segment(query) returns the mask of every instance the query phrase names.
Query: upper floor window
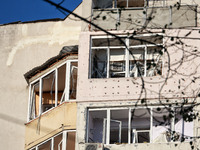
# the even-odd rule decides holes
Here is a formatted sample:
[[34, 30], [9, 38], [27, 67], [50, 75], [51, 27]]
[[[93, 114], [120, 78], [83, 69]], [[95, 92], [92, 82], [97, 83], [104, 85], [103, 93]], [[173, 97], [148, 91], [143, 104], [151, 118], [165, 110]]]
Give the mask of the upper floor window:
[[162, 74], [162, 68], [163, 64], [162, 61], [163, 47], [162, 49], [163, 41], [163, 36], [156, 34], [154, 35], [141, 35], [130, 37], [120, 36], [120, 40], [113, 37], [99, 36], [92, 36], [91, 39], [90, 63], [90, 78], [110, 78], [127, 77], [154, 76]]
[[98, 0], [94, 0], [92, 1], [93, 3], [93, 7], [94, 9], [103, 8], [121, 8], [136, 7], [144, 7], [145, 1], [146, 0], [101, 0], [103, 1]]
[[77, 75], [77, 60], [67, 60], [66, 62], [56, 67], [40, 77], [31, 83], [30, 82], [29, 99], [29, 108], [28, 121], [33, 119], [37, 117], [46, 111], [61, 104], [63, 102], [68, 100], [72, 100], [76, 99], [76, 95]]
[[93, 9], [97, 9], [114, 8], [128, 8], [139, 7], [143, 7], [148, 6], [146, 7], [162, 6], [160, 7], [168, 6], [170, 3], [170, 1], [172, 5], [174, 3], [172, 3], [173, 1], [171, 0], [93, 0], [92, 3], [92, 7]]

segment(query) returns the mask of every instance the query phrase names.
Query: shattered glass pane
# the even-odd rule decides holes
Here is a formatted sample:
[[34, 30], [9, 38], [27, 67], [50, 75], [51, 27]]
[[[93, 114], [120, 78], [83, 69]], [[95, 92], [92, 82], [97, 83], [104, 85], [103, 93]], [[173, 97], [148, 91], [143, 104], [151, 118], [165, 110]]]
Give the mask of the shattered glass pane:
[[153, 36], [145, 36], [135, 37], [131, 37], [129, 38], [129, 42], [130, 46], [141, 45], [153, 45], [162, 44], [162, 42], [163, 36], [159, 35], [155, 35]]
[[103, 143], [103, 140], [105, 144], [105, 140], [106, 122], [107, 114], [106, 110], [98, 110], [96, 111], [89, 111], [88, 126], [88, 140], [87, 138], [88, 143]]
[[144, 58], [144, 48], [131, 48], [130, 50], [129, 61], [130, 59], [129, 64], [129, 69], [130, 77], [137, 77], [144, 76], [144, 70], [145, 72], [144, 67], [145, 63]]
[[43, 82], [42, 87], [42, 112], [44, 112], [50, 109], [55, 106], [55, 71], [42, 78], [42, 84]]
[[62, 65], [62, 66], [58, 68], [58, 104], [57, 105], [61, 104], [65, 99], [65, 93], [64, 89], [65, 91], [66, 76], [66, 64]]
[[105, 49], [94, 49], [96, 50], [92, 50], [91, 59], [91, 77], [94, 78], [106, 78], [107, 76], [107, 50]]
[[100, 0], [93, 0], [93, 9], [106, 8], [112, 8], [113, 2], [113, 0], [102, 0], [104, 1]]
[[146, 76], [152, 76], [161, 75], [162, 73], [162, 63], [161, 59], [162, 53], [162, 48], [160, 47], [150, 47], [152, 48], [147, 48], [147, 58], [146, 56], [147, 62], [147, 72]]
[[125, 49], [110, 49], [110, 75], [111, 79], [113, 77], [125, 77]]
[[72, 62], [71, 64], [71, 68], [70, 72], [71, 70], [70, 75], [70, 88], [69, 95], [69, 99], [76, 99], [76, 92], [77, 82], [77, 78], [78, 64], [77, 62]]
[[125, 38], [120, 38], [120, 40], [115, 38], [100, 38], [98, 39], [92, 39], [92, 47], [102, 47], [100, 46], [104, 47], [103, 46], [109, 47], [116, 46], [125, 46], [123, 47], [127, 46], [125, 44]]
[[30, 119], [33, 119], [39, 115], [39, 81], [37, 82], [31, 86], [31, 99], [30, 114]]
[[135, 143], [139, 143], [150, 142], [150, 138], [149, 134], [150, 130], [150, 117], [151, 117], [149, 112], [151, 111], [148, 108], [144, 109], [146, 108], [141, 109], [143, 108], [139, 109], [134, 109], [132, 110], [131, 123], [132, 138], [132, 142]]

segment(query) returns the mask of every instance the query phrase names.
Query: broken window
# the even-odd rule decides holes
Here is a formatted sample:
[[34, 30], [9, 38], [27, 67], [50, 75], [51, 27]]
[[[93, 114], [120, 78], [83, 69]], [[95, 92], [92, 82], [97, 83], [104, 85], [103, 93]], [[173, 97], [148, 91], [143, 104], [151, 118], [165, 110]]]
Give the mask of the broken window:
[[172, 120], [170, 119], [173, 119], [169, 117], [169, 113], [170, 111], [168, 109], [164, 108], [154, 108], [153, 111], [153, 121], [152, 132], [153, 130], [152, 135], [152, 142], [155, 143], [170, 142], [171, 140], [171, 136], [172, 126], [171, 122]]
[[91, 71], [91, 77], [94, 78], [106, 78], [107, 76], [107, 57], [105, 57], [107, 54], [107, 50], [105, 49], [93, 49], [91, 55], [92, 59], [91, 60], [92, 64], [91, 65], [92, 70]]
[[93, 2], [93, 9], [104, 8], [112, 8], [113, 4], [113, 0], [105, 0], [107, 1], [103, 0], [104, 1], [100, 0], [102, 1], [96, 0], [91, 1]]
[[128, 116], [129, 110], [127, 109], [122, 109], [118, 110], [111, 110], [110, 113], [110, 119], [111, 117], [110, 122], [110, 144], [119, 143], [128, 143]]
[[58, 77], [57, 75], [58, 79], [56, 80], [58, 80], [57, 85], [58, 83], [57, 89], [58, 87], [57, 91], [58, 89], [58, 96], [57, 105], [58, 105], [64, 101], [65, 99], [65, 93], [64, 89], [65, 91], [66, 79], [66, 64], [62, 65], [62, 66], [58, 68]]
[[71, 62], [70, 68], [71, 66], [70, 71], [70, 84], [69, 95], [69, 99], [76, 99], [76, 94], [77, 80], [78, 65], [78, 63], [76, 62]]
[[130, 64], [129, 67], [129, 71], [130, 77], [137, 77], [144, 76], [145, 72], [144, 67], [145, 69], [145, 61], [144, 57], [145, 59], [144, 54], [145, 56], [144, 52], [144, 48], [130, 48], [129, 63]]
[[35, 149], [40, 150], [75, 150], [75, 140], [76, 132], [74, 131], [63, 131], [63, 132], [58, 134], [43, 142], [37, 145], [30, 149], [31, 150], [37, 150]]
[[[173, 0], [147, 0], [146, 2], [146, 6], [151, 7], [160, 7], [158, 6], [163, 7], [169, 6], [170, 3], [169, 2]], [[178, 2], [181, 4], [181, 1]]]
[[110, 73], [109, 77], [113, 78], [114, 77], [125, 77], [125, 50], [123, 49], [110, 49], [110, 63], [109, 61], [110, 67], [109, 67], [110, 69]]
[[117, 2], [115, 2], [117, 5], [116, 4], [117, 8], [122, 8], [137, 7], [144, 7], [144, 0], [114, 0]]
[[134, 37], [120, 37], [120, 39], [113, 38], [111, 37], [95, 36], [91, 38], [92, 42], [90, 57], [90, 78], [112, 78], [127, 77], [154, 76], [162, 74], [162, 35], [139, 35]]
[[29, 110], [29, 116], [28, 120], [31, 120], [37, 117], [50, 109], [59, 105], [63, 102], [68, 100], [72, 100], [76, 99], [77, 76], [77, 60], [68, 60], [68, 61], [53, 69], [48, 73], [40, 77], [30, 84], [30, 98], [29, 103], [30, 101]]
[[42, 78], [42, 94], [41, 92], [42, 102], [41, 113], [46, 111], [52, 108], [53, 107], [55, 107], [55, 95], [56, 97], [55, 92], [55, 71], [53, 71], [53, 72]]
[[176, 141], [191, 141], [193, 136], [193, 112], [191, 112], [190, 107], [181, 108], [179, 107], [180, 108], [175, 108], [175, 113], [174, 128], [174, 132], [175, 130], [173, 137], [174, 137], [173, 140]]
[[188, 121], [183, 120], [183, 115], [179, 115], [181, 111], [180, 108], [173, 107], [169, 109], [162, 107], [151, 107], [149, 108], [135, 108], [137, 109], [129, 108], [114, 108], [90, 109], [88, 110], [87, 135], [86, 141], [89, 143], [102, 143], [106, 144], [135, 143], [161, 143], [181, 141], [181, 139], [188, 140], [193, 136], [193, 124], [192, 120]]
[[108, 0], [104, 1], [96, 0], [91, 1], [93, 2], [93, 9], [108, 8], [122, 8], [137, 7], [144, 7], [144, 0]]
[[162, 48], [160, 47], [149, 47], [151, 48], [147, 48], [146, 61], [146, 76], [152, 76], [161, 75], [162, 69], [162, 63], [161, 56]]
[[39, 115], [39, 82], [37, 82], [31, 85], [30, 98], [30, 113], [29, 118], [30, 120], [33, 119]]
[[131, 128], [132, 134], [131, 132], [132, 138], [132, 140], [130, 140], [134, 143], [149, 143], [150, 141], [150, 114], [149, 109], [134, 109], [133, 111], [132, 109], [131, 120]]
[[107, 126], [104, 124], [106, 124], [105, 120], [107, 117], [107, 112], [104, 110], [97, 111], [99, 110], [95, 111], [90, 111], [88, 115], [89, 115], [88, 118], [88, 127], [87, 142], [90, 143], [105, 143], [106, 140], [104, 135], [106, 131], [105, 127], [103, 130], [103, 127]]
[[92, 3], [92, 8], [94, 9], [98, 9], [115, 8], [123, 8], [140, 7], [158, 7], [158, 6], [162, 7], [170, 5], [168, 3], [169, 0], [93, 0]]

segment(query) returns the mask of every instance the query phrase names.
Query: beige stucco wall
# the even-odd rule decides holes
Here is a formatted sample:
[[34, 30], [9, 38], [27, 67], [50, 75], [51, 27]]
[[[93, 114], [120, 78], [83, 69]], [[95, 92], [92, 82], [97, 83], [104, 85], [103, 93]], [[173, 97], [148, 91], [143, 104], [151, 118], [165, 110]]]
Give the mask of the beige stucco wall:
[[[135, 100], [143, 98], [152, 99], [167, 98], [167, 99], [187, 97], [196, 97], [198, 93], [199, 89], [198, 85], [200, 81], [198, 77], [200, 74], [199, 68], [200, 64], [200, 58], [198, 54], [198, 50], [200, 46], [198, 27], [193, 29], [171, 30], [166, 30], [164, 36], [163, 42], [167, 50], [163, 56], [163, 72], [161, 76], [157, 76], [140, 78], [122, 78], [92, 79], [88, 79], [88, 72], [84, 70], [86, 67], [89, 71], [89, 64], [90, 36], [103, 34], [103, 32], [83, 32], [80, 37], [79, 61], [78, 82], [78, 95], [77, 97], [79, 101], [96, 101], [103, 100], [101, 101], [116, 100]], [[142, 92], [142, 81], [144, 81], [144, 87], [145, 91]], [[171, 37], [174, 37], [173, 41], [171, 41]], [[190, 33], [187, 37], [184, 36]], [[121, 33], [119, 32], [112, 32], [115, 33]], [[175, 38], [176, 37], [180, 37], [179, 39]], [[181, 44], [177, 44], [178, 41]]]
[[[0, 78], [0, 93], [1, 97], [0, 104], [0, 129], [1, 127], [0, 136], [0, 141], [1, 149], [10, 150], [20, 150], [24, 149], [25, 128], [24, 124], [26, 121], [27, 116], [28, 100], [28, 86], [25, 80], [23, 75], [28, 71], [35, 67], [40, 65], [50, 58], [58, 54], [63, 46], [78, 44], [79, 39], [79, 35], [81, 28], [81, 22], [75, 18], [70, 16], [63, 21], [52, 21], [31, 23], [17, 24], [4, 25], [0, 26], [0, 51], [1, 49], [0, 58], [0, 67], [1, 71]], [[78, 14], [82, 14], [82, 7], [81, 5], [74, 11]]]
[[41, 117], [35, 119], [26, 124], [25, 146], [25, 150], [26, 149], [30, 148], [47, 139], [60, 132], [64, 130], [72, 130], [76, 129], [76, 118], [77, 112], [76, 114], [77, 109], [76, 102], [65, 102], [57, 107], [41, 115]]
[[[111, 30], [120, 30], [139, 29], [143, 28], [144, 24], [147, 28], [162, 28], [166, 26], [167, 24], [167, 28], [174, 28], [191, 26], [195, 26], [196, 24], [195, 18], [197, 17], [197, 24], [199, 27], [199, 21], [200, 17], [198, 11], [199, 13], [200, 6], [199, 8], [200, 2], [199, 0], [166, 0], [164, 6], [165, 8], [158, 9], [156, 8], [152, 9], [148, 9], [147, 12], [148, 16], [152, 18], [152, 20], [147, 24], [143, 23], [145, 22], [145, 14], [142, 12], [146, 11], [146, 9], [138, 10], [138, 8], [137, 7], [135, 11], [121, 10], [120, 17], [117, 14], [118, 10], [114, 10], [110, 11], [107, 13], [103, 11], [100, 10], [100, 11], [93, 14], [90, 8], [92, 8], [92, 0], [83, 0], [83, 12], [82, 14], [84, 18], [88, 18], [89, 22], [90, 20], [91, 22], [92, 18], [98, 19], [92, 22], [104, 29]], [[91, 26], [87, 23], [83, 22], [82, 25], [82, 31], [88, 31], [92, 29], [96, 30], [100, 30], [96, 28]], [[150, 7], [155, 6], [155, 7], [160, 6], [158, 7], [163, 6], [163, 1], [150, 1], [149, 3]], [[181, 1], [181, 5], [185, 6], [190, 5], [197, 6], [197, 12], [196, 14], [194, 8], [189, 7], [188, 9], [183, 8], [179, 9], [179, 4]], [[174, 7], [172, 11], [173, 15], [171, 21], [170, 18], [170, 14], [171, 16], [170, 9], [169, 11], [170, 6], [174, 6]], [[119, 23], [116, 28], [117, 21], [121, 22]], [[164, 22], [161, 20], [165, 19], [165, 21]], [[191, 24], [191, 20], [193, 20], [192, 22]], [[170, 22], [172, 21], [172, 25]], [[106, 19], [102, 19], [105, 18], [106, 16]]]

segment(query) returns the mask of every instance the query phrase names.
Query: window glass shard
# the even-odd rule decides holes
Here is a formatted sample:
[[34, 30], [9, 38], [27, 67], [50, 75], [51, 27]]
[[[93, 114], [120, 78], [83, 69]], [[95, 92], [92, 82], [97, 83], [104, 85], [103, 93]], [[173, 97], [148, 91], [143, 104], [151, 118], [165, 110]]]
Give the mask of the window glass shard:
[[150, 115], [151, 117], [150, 112], [150, 111], [147, 107], [147, 109], [133, 109], [132, 112], [131, 122], [132, 140], [133, 143], [149, 143], [150, 141]]
[[129, 110], [127, 109], [124, 109], [120, 110], [111, 110], [111, 114], [110, 127], [110, 144], [119, 143], [128, 143], [128, 114]]
[[106, 125], [106, 122], [104, 121], [107, 117], [107, 113], [106, 110], [101, 110], [99, 111], [89, 111], [88, 133], [88, 137], [87, 141], [90, 143], [101, 143], [106, 142], [105, 135], [106, 127], [105, 129]]
[[78, 62], [71, 62], [71, 66], [69, 67], [71, 67], [70, 74], [70, 87], [69, 91], [70, 89], [69, 94], [69, 99], [76, 99], [76, 94], [77, 82], [77, 78], [78, 66]]
[[123, 49], [110, 49], [110, 75], [111, 79], [113, 77], [125, 77], [125, 72], [126, 74], [125, 69], [125, 50]]
[[58, 104], [56, 105], [62, 104], [60, 103], [64, 102], [65, 98], [65, 91], [66, 77], [66, 64], [62, 65], [62, 66], [58, 68]]
[[94, 78], [106, 78], [107, 76], [107, 50], [105, 49], [94, 49], [92, 50], [91, 59], [91, 63], [92, 61], [91, 68], [92, 68], [91, 73], [91, 77]]
[[42, 84], [43, 82], [42, 87], [42, 112], [44, 112], [52, 108], [53, 107], [55, 107], [55, 71], [53, 71], [53, 72], [49, 74], [43, 78], [42, 79]]
[[30, 120], [33, 119], [39, 115], [39, 81], [37, 82], [31, 86], [31, 93], [30, 98], [31, 96], [30, 105], [30, 113], [29, 118]]

